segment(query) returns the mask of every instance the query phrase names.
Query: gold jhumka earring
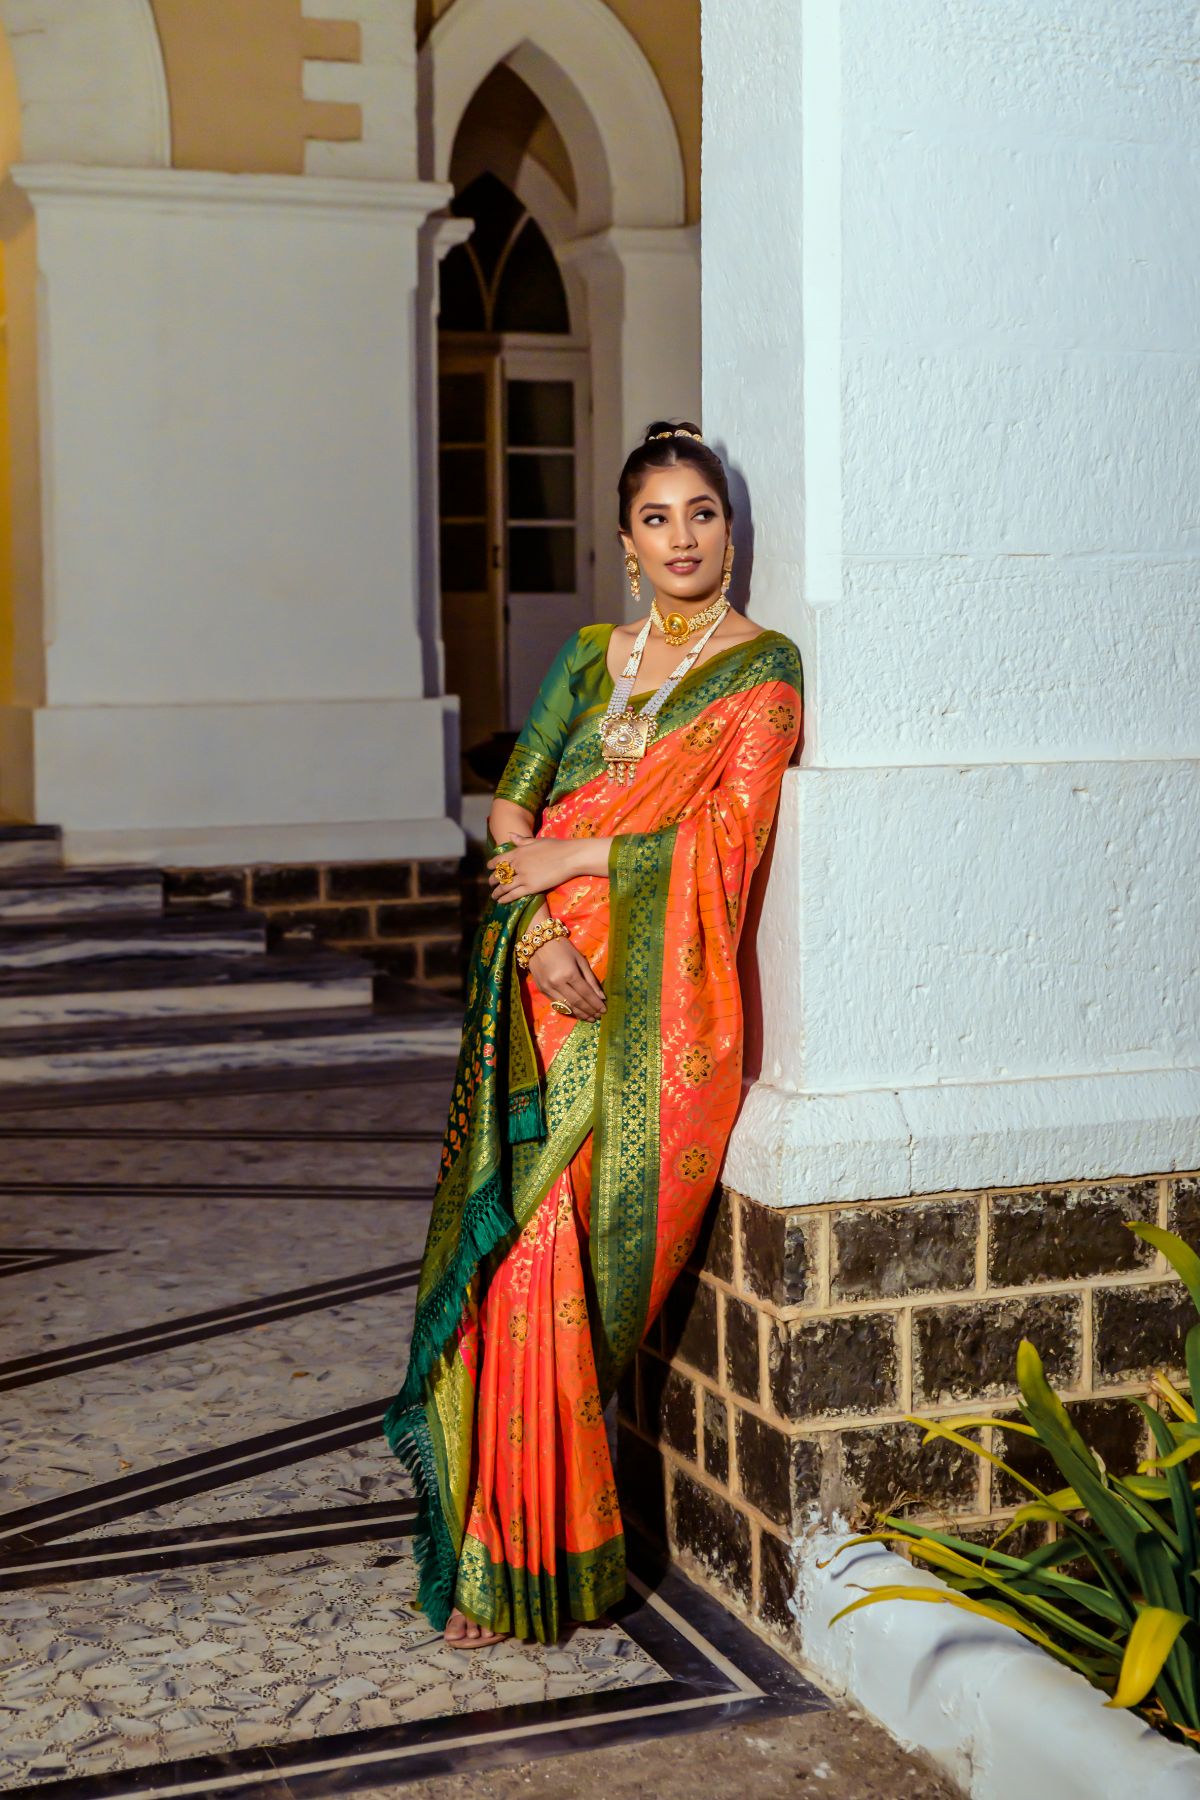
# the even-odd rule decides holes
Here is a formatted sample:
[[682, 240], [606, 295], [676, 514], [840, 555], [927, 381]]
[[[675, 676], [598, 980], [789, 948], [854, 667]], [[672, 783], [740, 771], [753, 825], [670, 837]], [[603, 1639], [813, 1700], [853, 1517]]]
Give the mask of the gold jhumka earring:
[[625, 555], [625, 567], [632, 597], [635, 605], [640, 603], [640, 568], [638, 558], [632, 551]]
[[732, 570], [735, 551], [734, 543], [730, 541], [727, 545], [724, 560], [720, 596], [721, 600], [727, 600], [729, 587], [731, 582]]

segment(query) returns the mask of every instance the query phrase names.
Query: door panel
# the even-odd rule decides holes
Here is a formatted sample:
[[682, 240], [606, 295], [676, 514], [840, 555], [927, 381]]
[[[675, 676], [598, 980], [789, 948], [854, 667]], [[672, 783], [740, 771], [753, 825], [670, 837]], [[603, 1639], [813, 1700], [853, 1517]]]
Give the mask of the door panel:
[[[494, 352], [444, 349], [439, 366], [439, 444], [442, 625], [447, 690], [460, 696], [461, 741], [464, 752], [489, 739], [503, 722], [502, 570], [499, 566], [501, 463], [499, 435], [500, 366]], [[487, 785], [464, 770], [465, 785]]]
[[504, 385], [508, 631], [507, 701], [509, 729], [520, 729], [547, 667], [570, 633], [591, 619], [590, 546], [580, 518], [579, 499], [590, 491], [585, 455], [589, 432], [586, 355], [574, 350], [512, 350], [505, 353]]

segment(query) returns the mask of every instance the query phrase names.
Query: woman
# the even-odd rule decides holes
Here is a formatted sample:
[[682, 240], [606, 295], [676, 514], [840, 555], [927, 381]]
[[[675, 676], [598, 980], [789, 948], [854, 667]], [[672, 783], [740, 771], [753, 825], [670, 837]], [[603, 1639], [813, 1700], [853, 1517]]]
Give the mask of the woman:
[[448, 1641], [472, 1648], [510, 1634], [553, 1642], [564, 1619], [596, 1620], [625, 1592], [624, 1534], [603, 1415], [605, 1404], [690, 1254], [715, 1182], [740, 1095], [743, 1025], [735, 959], [750, 878], [765, 846], [802, 715], [802, 665], [793, 642], [738, 615], [728, 606], [732, 513], [724, 467], [693, 426], [655, 423], [627, 460], [619, 482], [620, 533], [635, 603], [644, 569], [656, 593], [649, 615], [627, 626], [586, 626], [566, 641], [548, 672], [499, 784], [489, 818], [489, 902], [474, 943], [463, 1040], [421, 1274], [408, 1373], [383, 1422], [388, 1441], [414, 1476], [419, 1499], [419, 1605]]

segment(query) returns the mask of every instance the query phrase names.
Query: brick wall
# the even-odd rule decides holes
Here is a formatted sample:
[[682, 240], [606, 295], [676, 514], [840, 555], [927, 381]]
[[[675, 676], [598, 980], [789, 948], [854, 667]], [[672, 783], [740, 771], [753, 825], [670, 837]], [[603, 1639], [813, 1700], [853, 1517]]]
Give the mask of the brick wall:
[[[1012, 1412], [1017, 1342], [1029, 1336], [1089, 1439], [1114, 1470], [1131, 1469], [1144, 1448], [1137, 1411], [1115, 1397], [1139, 1392], [1154, 1367], [1180, 1374], [1184, 1335], [1196, 1312], [1164, 1260], [1124, 1227], [1130, 1219], [1161, 1223], [1200, 1243], [1200, 1174], [1188, 1173], [779, 1210], [722, 1190], [688, 1270], [679, 1278], [619, 1394], [618, 1445], [624, 1511], [632, 1521], [768, 1633], [790, 1635], [788, 1547], [814, 1504], [865, 1518], [869, 1509], [902, 1510], [988, 1532], [1026, 1496], [1010, 1479], [955, 1444], [936, 1443], [923, 1450], [906, 1412], [946, 1419], [970, 1411]], [[988, 1432], [1006, 1459], [1034, 1479], [1061, 1486], [1019, 1436]]]
[[455, 858], [383, 862], [166, 871], [167, 902], [251, 907], [266, 914], [269, 942], [273, 947], [298, 936], [369, 958], [381, 973], [457, 995], [463, 986], [465, 863]]

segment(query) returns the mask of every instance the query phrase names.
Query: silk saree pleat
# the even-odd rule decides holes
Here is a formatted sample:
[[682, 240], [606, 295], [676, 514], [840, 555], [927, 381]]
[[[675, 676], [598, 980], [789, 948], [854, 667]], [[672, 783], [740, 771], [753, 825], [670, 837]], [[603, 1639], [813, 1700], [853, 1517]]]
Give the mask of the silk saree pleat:
[[608, 878], [574, 877], [544, 897], [606, 988], [606, 1014], [596, 1023], [556, 1015], [532, 979], [520, 981], [511, 950], [539, 900], [489, 905], [475, 938], [463, 1040], [422, 1270], [408, 1372], [383, 1421], [388, 1441], [412, 1474], [419, 1499], [419, 1604], [439, 1629], [454, 1605], [491, 1628], [552, 1642], [566, 1617], [596, 1618], [625, 1591], [624, 1533], [602, 1411], [696, 1242], [740, 1097], [742, 1038], [736, 955], [749, 883], [770, 831], [782, 775], [799, 732], [803, 688], [795, 646], [770, 633], [695, 670], [664, 708], [656, 739], [628, 788], [607, 780], [599, 748], [599, 705], [575, 720], [556, 764], [538, 750], [513, 760], [517, 778], [546, 801], [538, 836], [612, 838]]

